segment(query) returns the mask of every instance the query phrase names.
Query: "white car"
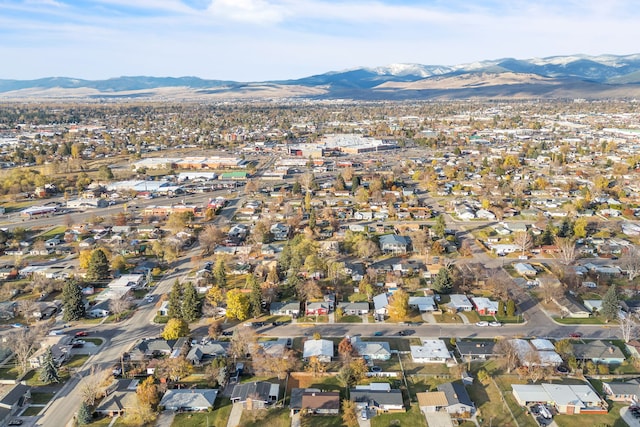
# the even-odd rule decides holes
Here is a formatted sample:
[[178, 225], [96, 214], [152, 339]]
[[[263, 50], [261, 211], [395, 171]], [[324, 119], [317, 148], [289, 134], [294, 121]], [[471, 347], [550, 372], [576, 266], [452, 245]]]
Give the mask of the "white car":
[[480, 321], [475, 324], [475, 325], [481, 327], [485, 327], [489, 325], [489, 322], [485, 321]]
[[491, 322], [489, 322], [489, 326], [495, 327], [499, 327], [503, 325], [502, 324], [501, 322], [493, 321]]

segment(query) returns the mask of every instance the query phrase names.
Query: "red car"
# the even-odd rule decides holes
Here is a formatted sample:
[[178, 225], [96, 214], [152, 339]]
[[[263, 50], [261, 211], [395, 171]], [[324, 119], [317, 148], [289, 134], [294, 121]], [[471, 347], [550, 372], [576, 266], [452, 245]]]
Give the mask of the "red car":
[[569, 337], [574, 338], [581, 338], [583, 334], [579, 332], [573, 332], [575, 333], [571, 333], [570, 332]]
[[88, 332], [84, 331], [80, 331], [75, 333], [75, 337], [84, 337], [88, 336]]

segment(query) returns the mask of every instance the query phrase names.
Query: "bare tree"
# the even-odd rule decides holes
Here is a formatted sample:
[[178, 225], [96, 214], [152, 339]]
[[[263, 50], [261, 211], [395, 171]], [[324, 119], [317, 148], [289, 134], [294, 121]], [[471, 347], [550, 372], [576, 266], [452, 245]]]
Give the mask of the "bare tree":
[[627, 275], [629, 281], [633, 281], [636, 277], [640, 276], [640, 251], [634, 246], [630, 246], [625, 256], [621, 260], [620, 264], [622, 269]]
[[241, 327], [235, 329], [230, 341], [229, 354], [234, 357], [243, 358], [248, 354], [254, 354], [257, 341], [257, 335], [253, 327]]
[[25, 328], [21, 328], [9, 334], [7, 342], [8, 347], [14, 354], [19, 372], [23, 374], [29, 370], [29, 358], [39, 345], [42, 335], [42, 330], [38, 327], [33, 327], [29, 329]]
[[119, 321], [122, 314], [127, 311], [131, 306], [131, 302], [123, 298], [115, 298], [110, 300], [109, 307], [110, 311], [114, 314], [116, 321]]
[[519, 358], [518, 353], [516, 347], [508, 340], [503, 338], [498, 340], [494, 349], [494, 353], [500, 356], [500, 360], [505, 369], [506, 369], [507, 373], [511, 373], [511, 371], [519, 366]]
[[524, 252], [530, 248], [532, 244], [532, 237], [528, 232], [524, 231], [519, 231], [513, 234], [513, 243], [521, 250], [521, 254], [524, 255]]
[[105, 394], [106, 385], [108, 387], [112, 375], [107, 370], [96, 370], [95, 365], [91, 367], [89, 375], [84, 376], [80, 384], [80, 392], [84, 400], [89, 406], [93, 406], [98, 398], [99, 398]]
[[215, 225], [211, 224], [206, 226], [200, 233], [198, 237], [199, 242], [203, 250], [204, 255], [208, 255], [212, 253], [216, 246], [220, 244], [224, 239], [225, 235], [221, 229]]
[[624, 316], [619, 316], [619, 319], [618, 319], [622, 337], [626, 344], [631, 340], [631, 338], [636, 336], [637, 323], [632, 314], [633, 313], [628, 313]]
[[575, 241], [571, 238], [567, 238], [555, 237], [554, 242], [559, 250], [559, 257], [560, 263], [564, 265], [568, 265], [572, 264], [575, 260], [577, 256]]

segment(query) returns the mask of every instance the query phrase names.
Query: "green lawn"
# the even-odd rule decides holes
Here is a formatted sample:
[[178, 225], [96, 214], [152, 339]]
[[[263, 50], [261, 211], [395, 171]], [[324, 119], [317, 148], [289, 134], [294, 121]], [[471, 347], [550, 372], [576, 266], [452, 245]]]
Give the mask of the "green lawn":
[[77, 355], [73, 355], [65, 365], [68, 369], [82, 367], [89, 357], [89, 355], [85, 354], [75, 354]]
[[98, 346], [102, 345], [103, 341], [103, 339], [101, 338], [91, 338], [83, 337], [82, 340], [84, 340], [86, 342], [90, 342]]
[[579, 414], [575, 415], [555, 415], [554, 420], [559, 427], [582, 427], [586, 425], [620, 427], [627, 427], [627, 424], [621, 419], [619, 411], [624, 405], [621, 403], [612, 403], [610, 406], [609, 413], [605, 415], [595, 415], [591, 414], [587, 415], [583, 415]]
[[406, 413], [391, 413], [376, 415], [371, 418], [371, 427], [403, 426], [418, 427], [427, 427], [426, 418], [420, 411], [418, 405], [413, 405]]
[[49, 402], [53, 397], [55, 393], [46, 393], [34, 391], [32, 392], [31, 393], [31, 403], [34, 404], [45, 404]]
[[35, 416], [39, 414], [43, 409], [43, 407], [30, 406], [24, 411], [23, 411], [21, 415], [24, 416]]
[[17, 379], [18, 376], [18, 372], [15, 366], [15, 359], [11, 359], [11, 360], [1, 367], [0, 368], [0, 379]]
[[299, 323], [327, 323], [328, 321], [328, 316], [326, 315], [319, 315], [317, 316], [307, 316], [299, 317], [297, 321]]
[[205, 427], [209, 426], [222, 427], [226, 426], [231, 411], [232, 405], [228, 398], [220, 398], [216, 400], [216, 404], [213, 411], [209, 413], [197, 413], [189, 414], [185, 413], [176, 415], [172, 424], [172, 427]]
[[362, 323], [362, 318], [361, 316], [353, 315], [346, 315], [336, 319], [337, 324], [338, 323]]
[[48, 230], [39, 236], [44, 239], [48, 239], [56, 237], [60, 235], [62, 235], [66, 232], [67, 228], [65, 225], [59, 225]]
[[341, 416], [317, 416], [309, 415], [301, 418], [301, 427], [341, 427], [345, 424], [343, 424]]
[[239, 424], [244, 427], [261, 427], [265, 426], [272, 427], [291, 427], [291, 420], [289, 416], [289, 408], [280, 408], [278, 409], [266, 409], [250, 411], [244, 410]]
[[602, 319], [598, 317], [580, 318], [563, 318], [555, 317], [554, 320], [558, 323], [566, 325], [579, 325], [583, 324], [590, 325], [602, 325], [606, 324]]

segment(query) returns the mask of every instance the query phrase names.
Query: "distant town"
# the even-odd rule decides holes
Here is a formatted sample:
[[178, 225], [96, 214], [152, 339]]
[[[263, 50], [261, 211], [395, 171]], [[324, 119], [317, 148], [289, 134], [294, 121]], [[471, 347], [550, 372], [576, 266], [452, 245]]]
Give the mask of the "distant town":
[[0, 115], [0, 425], [51, 426], [389, 426], [471, 427], [496, 426], [640, 426], [640, 293], [640, 115], [636, 100], [361, 102], [345, 100], [284, 100], [148, 103], [131, 99], [84, 102], [2, 103]]

